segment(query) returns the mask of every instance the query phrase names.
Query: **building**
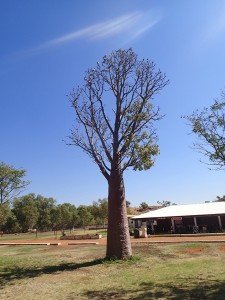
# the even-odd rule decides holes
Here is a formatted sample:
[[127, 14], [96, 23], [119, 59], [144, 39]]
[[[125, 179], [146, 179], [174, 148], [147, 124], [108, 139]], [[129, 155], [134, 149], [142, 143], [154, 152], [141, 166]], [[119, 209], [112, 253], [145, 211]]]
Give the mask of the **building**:
[[198, 204], [182, 205], [174, 205], [162, 208], [139, 215], [133, 217], [131, 221], [132, 228], [147, 228], [147, 234], [162, 233], [186, 233], [209, 232], [211, 233], [216, 232], [220, 232], [225, 230], [225, 202], [213, 202], [211, 203]]

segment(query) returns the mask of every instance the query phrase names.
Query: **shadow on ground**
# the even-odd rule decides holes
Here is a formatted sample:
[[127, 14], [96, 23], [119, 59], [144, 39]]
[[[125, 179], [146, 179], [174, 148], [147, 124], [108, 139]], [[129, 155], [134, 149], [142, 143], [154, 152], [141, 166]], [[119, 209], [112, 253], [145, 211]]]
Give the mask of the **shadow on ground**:
[[[114, 299], [121, 300], [125, 299], [134, 300], [160, 299], [165, 300], [225, 300], [225, 281], [210, 281], [208, 282], [203, 282], [200, 286], [193, 283], [189, 284], [188, 282], [185, 286], [162, 284], [156, 284], [149, 282], [141, 283], [138, 288], [130, 289], [122, 289], [115, 291], [115, 289], [110, 291], [89, 291], [82, 295], [87, 299], [98, 300], [103, 300]], [[76, 299], [70, 297], [66, 299]]]
[[[209, 280], [202, 280], [200, 283], [193, 280], [187, 281], [185, 285], [182, 285], [178, 283], [174, 284], [166, 283], [160, 283], [146, 282], [138, 283], [130, 289], [122, 288], [112, 288], [102, 291], [103, 290], [86, 291], [81, 295], [82, 299], [103, 300], [115, 299], [120, 300], [152, 300], [156, 299], [165, 300], [225, 300], [225, 281], [207, 279]], [[72, 271], [84, 268], [98, 265], [103, 263], [103, 259], [99, 259], [81, 263], [67, 263], [54, 266], [49, 266], [33, 268], [23, 268], [17, 267], [9, 268], [5, 268], [0, 275], [0, 288], [2, 288], [6, 285], [13, 284], [17, 284], [17, 280], [37, 277], [46, 274], [56, 274], [65, 271]], [[67, 296], [66, 300], [78, 299], [74, 293]]]
[[79, 263], [66, 263], [58, 265], [33, 268], [27, 268], [15, 267], [5, 268], [1, 271], [0, 276], [0, 287], [11, 283], [16, 284], [16, 280], [23, 279], [32, 278], [40, 276], [44, 274], [53, 274], [58, 273], [64, 271], [72, 271], [83, 268], [88, 267], [94, 266], [100, 264], [102, 264], [103, 260], [101, 259], [97, 259], [91, 261]]

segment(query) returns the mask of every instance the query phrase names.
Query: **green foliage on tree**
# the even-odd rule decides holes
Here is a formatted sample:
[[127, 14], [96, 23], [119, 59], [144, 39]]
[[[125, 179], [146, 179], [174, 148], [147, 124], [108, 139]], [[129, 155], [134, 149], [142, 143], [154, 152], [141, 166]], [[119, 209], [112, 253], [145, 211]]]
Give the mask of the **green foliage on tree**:
[[28, 229], [32, 229], [37, 227], [37, 222], [39, 217], [39, 213], [36, 202], [35, 201], [35, 195], [33, 194], [29, 194], [15, 199], [13, 203], [13, 212], [17, 219], [19, 223], [22, 230], [22, 231], [26, 232]]
[[23, 180], [26, 174], [26, 170], [22, 169], [17, 169], [13, 166], [7, 164], [1, 161], [0, 166], [0, 205], [2, 205], [11, 201], [21, 193], [29, 183], [29, 181], [27, 181]]
[[76, 227], [77, 227], [80, 222], [80, 217], [79, 217], [77, 208], [75, 206], [68, 203], [67, 202], [67, 207], [69, 211], [70, 215], [70, 220], [68, 224], [69, 228], [72, 229]]
[[213, 202], [224, 202], [225, 200], [225, 195], [221, 196], [223, 197], [217, 196], [215, 201]]
[[85, 226], [90, 224], [93, 220], [93, 215], [91, 213], [90, 208], [86, 207], [88, 206], [80, 205], [77, 210], [78, 211], [78, 215], [80, 219], [80, 224], [85, 230]]
[[84, 228], [89, 225], [102, 225], [107, 223], [108, 204], [107, 199], [99, 199], [88, 206], [80, 205], [77, 209], [75, 205], [69, 203], [65, 203], [57, 205], [56, 201], [52, 198], [47, 198], [41, 195], [36, 195], [32, 193], [30, 194], [15, 198], [10, 205], [6, 203], [0, 206], [0, 230], [2, 230], [6, 233], [25, 232], [29, 229], [38, 229], [38, 231], [44, 231], [51, 230], [58, 231], [71, 230], [77, 227], [82, 227]]
[[75, 113], [76, 123], [70, 134], [70, 144], [81, 148], [97, 165], [100, 171], [106, 179], [108, 184], [108, 231], [106, 256], [110, 258], [115, 257], [123, 259], [132, 255], [128, 226], [123, 172], [129, 168], [136, 170], [149, 170], [154, 164], [154, 158], [159, 154], [158, 139], [154, 123], [162, 118], [158, 108], [154, 106], [155, 97], [168, 83], [165, 74], [156, 69], [155, 63], [149, 60], [139, 60], [137, 56], [132, 49], [124, 50], [120, 49], [104, 56], [101, 63], [97, 63], [95, 67], [88, 69], [85, 75], [83, 85], [76, 88], [70, 94], [70, 101]]
[[131, 203], [132, 202], [126, 201], [126, 207], [129, 208], [131, 204]]
[[148, 204], [146, 202], [142, 202], [141, 204], [140, 202], [139, 208], [143, 210], [149, 209], [147, 208], [149, 207]]
[[98, 199], [98, 201], [94, 201], [92, 206], [91, 207], [91, 212], [95, 221], [96, 224], [99, 225], [101, 225], [100, 224], [104, 226], [107, 222], [108, 214], [108, 201], [105, 197], [104, 199]]
[[215, 100], [213, 104], [209, 108], [205, 108], [202, 110], [196, 110], [189, 116], [184, 117], [188, 122], [192, 129], [192, 132], [196, 135], [198, 139], [196, 143], [194, 143], [194, 149], [198, 151], [205, 156], [208, 160], [207, 164], [217, 169], [224, 169], [225, 165], [225, 93], [222, 92], [220, 100]]
[[2, 227], [1, 230], [3, 230], [4, 233], [17, 233], [22, 231], [22, 226], [15, 215], [12, 210], [11, 210], [9, 214], [7, 215], [7, 219], [5, 223]]
[[5, 205], [0, 205], [0, 230], [3, 230], [5, 225], [6, 224], [8, 219], [11, 215], [11, 211], [9, 206], [6, 202]]
[[59, 206], [55, 206], [51, 208], [49, 212], [50, 216], [50, 221], [52, 230], [57, 231], [57, 230], [61, 230], [61, 213], [58, 207]]
[[58, 213], [58, 218], [57, 225], [61, 230], [70, 229], [74, 228], [75, 227], [79, 224], [80, 218], [78, 215], [78, 212], [75, 206], [69, 203], [63, 203], [65, 204], [58, 205], [56, 209], [57, 209]]
[[164, 207], [171, 206], [172, 205], [176, 205], [176, 203], [173, 203], [169, 201], [166, 201], [162, 200], [164, 201], [157, 201], [158, 204]]
[[37, 228], [42, 231], [45, 231], [51, 229], [51, 217], [50, 213], [52, 209], [55, 205], [56, 204], [56, 200], [51, 197], [50, 198], [46, 198], [38, 194], [35, 200], [38, 210], [39, 214], [37, 222]]

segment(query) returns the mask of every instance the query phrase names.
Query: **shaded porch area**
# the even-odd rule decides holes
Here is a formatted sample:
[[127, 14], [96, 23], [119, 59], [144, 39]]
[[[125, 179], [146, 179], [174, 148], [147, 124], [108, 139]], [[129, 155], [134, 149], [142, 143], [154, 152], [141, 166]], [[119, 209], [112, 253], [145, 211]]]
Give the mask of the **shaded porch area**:
[[162, 218], [148, 219], [142, 220], [142, 224], [145, 223], [147, 228], [147, 234], [166, 234], [170, 233], [179, 234], [205, 233], [217, 233], [225, 231], [225, 215], [210, 215], [208, 216], [200, 216], [168, 217]]

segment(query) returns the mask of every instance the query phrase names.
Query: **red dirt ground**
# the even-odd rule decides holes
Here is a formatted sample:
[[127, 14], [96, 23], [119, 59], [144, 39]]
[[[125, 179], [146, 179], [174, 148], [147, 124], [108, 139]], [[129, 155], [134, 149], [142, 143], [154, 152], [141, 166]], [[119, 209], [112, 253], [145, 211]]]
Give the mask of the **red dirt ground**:
[[225, 245], [219, 245], [219, 250], [221, 251], [225, 251]]
[[[152, 236], [148, 238], [136, 238], [138, 239], [131, 238], [131, 242], [134, 243], [170, 243], [191, 242], [224, 242], [225, 244], [225, 235], [209, 235], [201, 236], [195, 235], [197, 236], [165, 236], [167, 237], [159, 236]], [[53, 238], [51, 239], [44, 239], [40, 238], [26, 239], [21, 240], [15, 239], [5, 240], [0, 238], [0, 243], [54, 243], [61, 243], [62, 247], [64, 245], [69, 245], [67, 244], [71, 242], [82, 243], [95, 242], [102, 245], [106, 245], [106, 238], [99, 239], [93, 240], [63, 240], [57, 239], [57, 240]], [[225, 246], [221, 245], [223, 249], [225, 252]]]
[[205, 248], [203, 247], [194, 247], [194, 248], [178, 251], [177, 252], [177, 253], [186, 254], [197, 254], [203, 252], [204, 252]]

